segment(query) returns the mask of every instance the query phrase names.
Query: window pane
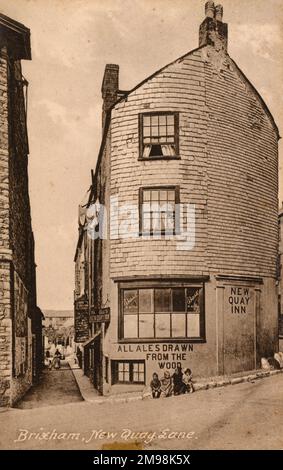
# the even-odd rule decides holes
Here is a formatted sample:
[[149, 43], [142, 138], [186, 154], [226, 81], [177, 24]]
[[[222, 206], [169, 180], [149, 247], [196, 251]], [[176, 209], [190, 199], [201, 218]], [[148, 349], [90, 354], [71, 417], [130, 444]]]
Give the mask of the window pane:
[[153, 290], [151, 289], [140, 289], [139, 292], [139, 312], [142, 313], [148, 313], [153, 312], [153, 301], [152, 303]]
[[139, 382], [139, 376], [138, 372], [134, 372], [133, 375], [133, 381], [135, 382]]
[[144, 372], [144, 363], [140, 363], [138, 364], [139, 366], [139, 372], [142, 373]]
[[143, 133], [144, 137], [149, 137], [150, 135], [150, 127], [144, 127]]
[[124, 380], [125, 382], [129, 382], [130, 380], [129, 372], [125, 372], [124, 375]]
[[170, 336], [170, 315], [168, 314], [156, 314], [155, 316], [156, 334], [156, 338], [169, 338]]
[[172, 125], [170, 126], [174, 125], [174, 120], [175, 116], [173, 115], [167, 115], [167, 125]]
[[167, 126], [167, 135], [172, 136], [174, 135], [174, 126]]
[[153, 137], [157, 137], [159, 135], [158, 128], [159, 127], [152, 127], [151, 130], [151, 134]]
[[153, 213], [152, 216], [152, 229], [155, 233], [156, 232], [161, 230], [161, 222], [160, 213]]
[[146, 201], [150, 201], [150, 195], [151, 191], [148, 190], [144, 190], [143, 193], [143, 199], [144, 203]]
[[124, 368], [124, 372], [125, 371], [129, 372], [129, 363], [123, 363]]
[[158, 115], [153, 115], [155, 116], [151, 116], [151, 125], [154, 126], [158, 126]]
[[160, 201], [167, 201], [167, 197], [168, 191], [162, 191], [161, 189], [160, 194]]
[[161, 126], [165, 126], [166, 124], [166, 115], [160, 115], [159, 118], [159, 125]]
[[199, 287], [189, 287], [191, 288], [187, 288], [187, 300], [186, 298], [187, 305], [187, 309], [188, 313], [192, 313], [199, 314], [200, 312], [200, 292], [201, 288]]
[[143, 232], [150, 232], [151, 224], [151, 218], [150, 214], [143, 214]]
[[124, 376], [123, 372], [119, 372], [118, 375], [118, 380], [119, 382], [123, 382], [124, 380]]
[[167, 192], [168, 196], [168, 201], [175, 202], [175, 192], [174, 190], [170, 190]]
[[200, 315], [196, 314], [188, 314], [187, 317], [187, 336], [190, 337], [200, 337]]
[[150, 116], [143, 116], [143, 122], [144, 126], [150, 126]]
[[127, 338], [136, 338], [138, 337], [137, 322], [137, 315], [125, 315], [124, 318], [124, 337]]
[[139, 363], [133, 363], [133, 370], [134, 372], [138, 372], [139, 370]]
[[124, 363], [119, 362], [118, 364], [118, 368], [119, 372], [122, 372], [124, 369]]
[[151, 191], [151, 200], [154, 201], [158, 201], [159, 199], [159, 192], [158, 190], [155, 190]]
[[124, 310], [124, 314], [126, 314], [137, 313], [138, 303], [138, 291], [136, 290], [125, 290], [124, 293], [124, 300], [123, 304]]
[[155, 289], [155, 312], [169, 312], [171, 307], [171, 304], [170, 299], [171, 301], [170, 289]]
[[184, 312], [186, 311], [185, 306], [185, 289], [183, 288], [174, 288], [173, 290], [172, 288], [173, 302], [173, 311], [178, 312]]
[[160, 126], [159, 131], [159, 135], [162, 136], [166, 136], [167, 132], [166, 131], [166, 126]]
[[139, 338], [153, 338], [154, 336], [154, 315], [152, 314], [140, 314], [139, 317]]
[[186, 337], [186, 315], [184, 314], [179, 314], [181, 313], [177, 314], [172, 314], [172, 337]]

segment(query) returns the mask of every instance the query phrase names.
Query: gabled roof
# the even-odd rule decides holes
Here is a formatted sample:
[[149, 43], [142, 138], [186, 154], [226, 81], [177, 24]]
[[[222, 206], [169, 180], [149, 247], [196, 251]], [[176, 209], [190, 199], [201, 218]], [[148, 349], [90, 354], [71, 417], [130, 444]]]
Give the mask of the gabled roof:
[[[204, 45], [190, 51], [182, 56], [161, 68], [148, 77], [146, 78], [129, 91], [125, 92], [123, 96], [118, 99], [112, 106], [110, 109], [110, 111], [119, 103], [125, 100], [127, 100], [128, 96], [160, 73], [161, 73], [168, 67], [175, 64], [180, 62], [197, 51], [208, 46]], [[243, 79], [260, 102], [267, 115], [271, 121], [278, 138], [279, 140], [280, 138], [279, 130], [275, 122], [274, 118], [267, 105], [257, 90], [238, 66], [233, 60], [227, 52], [229, 58]]]
[[0, 13], [0, 45], [7, 45], [9, 49], [9, 53], [16, 59], [24, 59], [31, 60], [30, 30], [22, 24]]

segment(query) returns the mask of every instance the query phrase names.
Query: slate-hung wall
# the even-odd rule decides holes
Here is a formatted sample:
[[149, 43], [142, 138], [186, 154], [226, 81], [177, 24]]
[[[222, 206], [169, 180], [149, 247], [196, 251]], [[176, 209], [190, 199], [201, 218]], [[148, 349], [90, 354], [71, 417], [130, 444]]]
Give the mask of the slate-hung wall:
[[[131, 239], [130, 234], [127, 240], [120, 239], [111, 241], [111, 276], [117, 276], [122, 269], [124, 275], [144, 274], [145, 270], [158, 274], [187, 274], [189, 262], [191, 273], [204, 274], [208, 273], [205, 253], [207, 241], [207, 162], [206, 153], [207, 137], [206, 133], [207, 123], [207, 116], [205, 98], [204, 67], [200, 51], [197, 51], [169, 66], [129, 95], [127, 99], [116, 105], [112, 112], [111, 131], [112, 152], [111, 157], [111, 195], [118, 195], [120, 205], [129, 203], [138, 206], [139, 202], [139, 188], [145, 186], [180, 186], [180, 202], [184, 204], [191, 203], [196, 204], [196, 248], [191, 251], [176, 251], [176, 240]], [[166, 111], [179, 113], [179, 152], [180, 160], [139, 161], [139, 113], [155, 112]]]
[[[127, 99], [116, 105], [112, 112], [111, 131], [112, 152], [111, 159], [111, 195], [118, 195], [119, 204], [133, 203], [138, 206], [139, 188], [143, 186], [180, 185], [180, 202], [196, 204], [196, 245], [193, 251], [176, 251], [176, 241], [160, 241], [136, 239], [113, 240], [111, 244], [111, 275], [116, 276], [121, 269], [126, 274], [142, 274], [150, 260], [150, 271], [162, 274], [187, 274], [188, 268], [192, 273], [207, 274], [211, 271], [223, 270], [233, 274], [275, 275], [275, 261], [277, 253], [277, 135], [271, 120], [265, 112], [260, 99], [246, 82], [234, 63], [226, 54], [215, 53], [213, 47], [198, 50], [170, 66], [130, 94]], [[164, 161], [139, 161], [139, 113], [170, 110], [179, 112], [179, 136], [180, 160]]]

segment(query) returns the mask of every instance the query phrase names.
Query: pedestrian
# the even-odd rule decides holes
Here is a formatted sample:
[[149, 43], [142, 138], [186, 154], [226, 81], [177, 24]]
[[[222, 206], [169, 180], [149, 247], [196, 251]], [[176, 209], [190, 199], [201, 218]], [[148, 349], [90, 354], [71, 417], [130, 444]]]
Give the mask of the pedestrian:
[[55, 369], [59, 369], [61, 366], [60, 360], [61, 358], [61, 354], [59, 350], [57, 349], [55, 352], [53, 361], [54, 363], [54, 365]]
[[160, 381], [157, 373], [153, 373], [152, 379], [150, 383], [151, 390], [152, 392], [152, 397], [155, 399], [160, 397], [161, 393], [161, 383]]
[[184, 382], [183, 381], [183, 375], [182, 371], [181, 366], [178, 366], [175, 371], [172, 377], [173, 381], [174, 389], [174, 395], [178, 395], [186, 393], [186, 386]]
[[163, 397], [169, 397], [172, 395], [173, 391], [173, 383], [169, 370], [164, 371], [164, 375], [162, 379], [161, 377], [161, 392], [160, 396]]
[[194, 391], [194, 389], [192, 381], [192, 371], [188, 368], [186, 369], [185, 370], [183, 376], [183, 382], [185, 385], [186, 389], [185, 393], [193, 393]]

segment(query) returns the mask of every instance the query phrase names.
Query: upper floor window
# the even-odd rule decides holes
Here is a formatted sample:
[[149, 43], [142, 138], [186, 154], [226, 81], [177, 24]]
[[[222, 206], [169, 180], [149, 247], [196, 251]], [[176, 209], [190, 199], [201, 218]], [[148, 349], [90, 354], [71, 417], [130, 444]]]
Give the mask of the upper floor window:
[[140, 115], [140, 158], [144, 159], [169, 158], [178, 157], [179, 150], [178, 147], [178, 133], [179, 135], [178, 113], [166, 112], [161, 112], [159, 113], [148, 113]]
[[140, 188], [139, 202], [140, 204], [140, 235], [175, 235], [179, 230], [179, 201], [180, 203], [179, 187], [150, 187], [148, 188]]

